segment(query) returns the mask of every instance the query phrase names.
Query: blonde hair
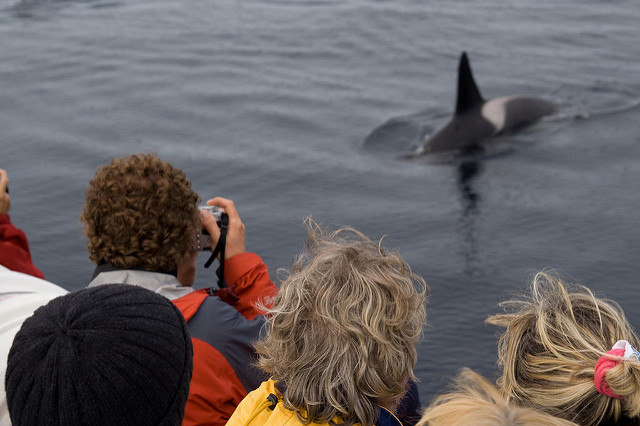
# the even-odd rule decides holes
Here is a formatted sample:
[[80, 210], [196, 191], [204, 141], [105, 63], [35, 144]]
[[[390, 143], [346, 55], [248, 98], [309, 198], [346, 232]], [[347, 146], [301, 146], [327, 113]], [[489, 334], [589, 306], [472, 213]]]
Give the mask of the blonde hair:
[[631, 418], [638, 418], [640, 414], [640, 364], [633, 362], [622, 362], [608, 371], [605, 376], [611, 390], [623, 398], [617, 399], [598, 393], [594, 384], [594, 374], [597, 361], [619, 340], [626, 340], [637, 348], [640, 342], [619, 305], [610, 300], [595, 297], [592, 291], [581, 285], [568, 285], [552, 273], [544, 271], [536, 274], [531, 285], [530, 296], [501, 303], [506, 313], [491, 316], [486, 321], [491, 324], [506, 327], [499, 340], [499, 363], [504, 371], [498, 383], [507, 400], [522, 406], [533, 407], [584, 425], [596, 425], [603, 421], [619, 421], [625, 415]]
[[274, 306], [269, 310], [267, 338], [255, 345], [259, 355], [259, 366], [272, 375], [282, 393], [285, 408], [295, 411], [301, 423], [331, 422], [337, 417], [346, 425], [375, 423], [378, 415], [378, 404], [397, 401], [405, 394], [409, 377], [414, 379], [413, 370], [417, 357], [416, 344], [421, 336], [425, 321], [428, 287], [422, 278], [412, 273], [409, 266], [398, 253], [388, 252], [353, 228], [343, 228], [329, 234], [310, 218], [305, 219], [307, 230], [306, 252], [300, 255], [290, 268], [289, 274], [282, 283]]
[[182, 171], [152, 154], [138, 154], [125, 158], [115, 158], [109, 164], [99, 168], [89, 184], [81, 219], [86, 224], [85, 231], [88, 237], [89, 258], [96, 264], [106, 263], [113, 267], [129, 269], [135, 267], [151, 271], [172, 271], [187, 260], [190, 252], [194, 247], [196, 230], [199, 223], [198, 208], [199, 197], [191, 188], [190, 182]]
[[530, 408], [511, 406], [502, 397], [496, 387], [483, 377], [468, 368], [463, 368], [455, 381], [452, 391], [436, 398], [433, 403], [426, 408], [422, 417], [416, 426], [453, 426], [457, 425], [500, 426], [538, 425], [547, 426], [570, 426], [576, 424]]

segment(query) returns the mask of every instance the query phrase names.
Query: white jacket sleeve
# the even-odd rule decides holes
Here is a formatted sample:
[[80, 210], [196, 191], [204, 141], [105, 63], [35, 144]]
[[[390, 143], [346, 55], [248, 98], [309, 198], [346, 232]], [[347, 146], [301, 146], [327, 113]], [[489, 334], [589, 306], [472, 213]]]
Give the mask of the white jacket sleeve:
[[37, 308], [47, 303], [54, 298], [66, 294], [67, 290], [47, 281], [22, 273], [12, 271], [0, 265], [0, 374], [2, 385], [0, 389], [0, 425], [9, 425], [10, 421], [5, 392], [4, 379], [6, 371], [8, 355], [14, 338], [25, 319], [31, 316]]

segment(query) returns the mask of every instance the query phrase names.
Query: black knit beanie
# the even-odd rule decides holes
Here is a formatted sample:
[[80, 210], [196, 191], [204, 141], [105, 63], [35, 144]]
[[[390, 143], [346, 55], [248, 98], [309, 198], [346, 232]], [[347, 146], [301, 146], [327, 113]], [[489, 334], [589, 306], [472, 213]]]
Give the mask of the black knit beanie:
[[148, 290], [131, 285], [111, 284], [80, 290], [52, 300], [26, 320], [15, 337], [8, 359], [5, 385], [11, 421], [15, 425], [180, 425], [183, 416], [192, 372], [192, 346], [185, 322], [179, 310], [167, 299]]

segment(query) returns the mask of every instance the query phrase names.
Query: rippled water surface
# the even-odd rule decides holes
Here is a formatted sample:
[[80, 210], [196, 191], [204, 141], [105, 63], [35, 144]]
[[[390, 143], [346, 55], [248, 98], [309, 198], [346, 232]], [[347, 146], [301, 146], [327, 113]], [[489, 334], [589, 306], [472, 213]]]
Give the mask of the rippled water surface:
[[[87, 284], [92, 273], [79, 220], [86, 185], [98, 166], [117, 156], [152, 151], [185, 170], [204, 199], [217, 194], [234, 199], [247, 227], [249, 249], [262, 255], [272, 271], [286, 266], [303, 245], [302, 219], [310, 214], [326, 225], [350, 224], [401, 252], [432, 289], [427, 326], [417, 369], [423, 403], [435, 395], [461, 366], [469, 366], [492, 378], [496, 373], [495, 329], [483, 324], [484, 317], [497, 311], [497, 302], [524, 289], [532, 272], [550, 266], [620, 302], [635, 325], [640, 324], [637, 292], [639, 275], [640, 89], [640, 11], [635, 0], [614, 2], [582, 1], [364, 1], [259, 1], [167, 0], [20, 2], [0, 0], [0, 165], [11, 173], [12, 220], [29, 234], [34, 260], [50, 280], [73, 290]], [[563, 105], [562, 115], [503, 141], [499, 151], [474, 161], [422, 159], [409, 161], [400, 158], [426, 134], [444, 124], [453, 109], [458, 56], [466, 49], [484, 97], [523, 93], [549, 98]], [[208, 270], [198, 276], [199, 287], [212, 282]]]

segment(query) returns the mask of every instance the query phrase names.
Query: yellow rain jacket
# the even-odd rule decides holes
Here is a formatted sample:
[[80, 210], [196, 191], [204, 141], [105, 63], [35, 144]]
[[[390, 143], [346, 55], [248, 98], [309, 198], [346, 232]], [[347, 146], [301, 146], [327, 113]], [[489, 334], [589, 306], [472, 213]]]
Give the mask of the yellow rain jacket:
[[[262, 383], [259, 388], [249, 393], [241, 402], [227, 423], [227, 426], [283, 426], [304, 425], [298, 419], [295, 412], [284, 408], [279, 391], [275, 387], [275, 383], [272, 379]], [[385, 426], [402, 426], [399, 420], [392, 413], [381, 407], [381, 418], [376, 425]], [[310, 426], [328, 426], [330, 423], [311, 423]], [[334, 419], [339, 425], [339, 419]]]

